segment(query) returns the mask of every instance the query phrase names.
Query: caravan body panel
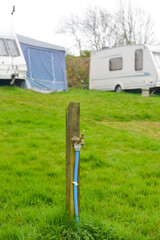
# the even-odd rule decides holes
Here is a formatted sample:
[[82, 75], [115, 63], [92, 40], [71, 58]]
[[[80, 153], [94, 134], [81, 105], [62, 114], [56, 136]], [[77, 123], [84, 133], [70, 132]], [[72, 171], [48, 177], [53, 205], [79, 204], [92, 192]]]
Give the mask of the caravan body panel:
[[[115, 90], [116, 86], [120, 85], [124, 89], [140, 89], [146, 87], [150, 88], [154, 87], [158, 87], [160, 84], [160, 56], [155, 54], [160, 53], [160, 47], [158, 46], [153, 47], [146, 45], [128, 45], [126, 46], [113, 48], [109, 48], [99, 51], [91, 53], [90, 67], [90, 71], [89, 88], [97, 90]], [[156, 55], [159, 62], [159, 66], [156, 61], [155, 56]]]

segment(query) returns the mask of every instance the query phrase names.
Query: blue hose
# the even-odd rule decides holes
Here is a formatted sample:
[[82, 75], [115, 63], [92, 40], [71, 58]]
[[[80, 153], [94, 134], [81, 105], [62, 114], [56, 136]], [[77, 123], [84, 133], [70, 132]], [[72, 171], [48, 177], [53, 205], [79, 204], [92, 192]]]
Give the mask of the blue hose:
[[79, 157], [79, 151], [76, 151], [75, 162], [74, 177], [74, 206], [75, 210], [76, 222], [80, 221], [79, 220], [78, 213], [78, 207], [77, 192], [77, 186], [76, 182], [77, 184], [78, 172]]

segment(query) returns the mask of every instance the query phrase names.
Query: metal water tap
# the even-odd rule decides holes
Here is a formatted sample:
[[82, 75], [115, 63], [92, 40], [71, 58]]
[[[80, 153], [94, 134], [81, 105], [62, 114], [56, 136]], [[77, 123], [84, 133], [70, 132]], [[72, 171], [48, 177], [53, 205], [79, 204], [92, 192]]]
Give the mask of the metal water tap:
[[84, 140], [84, 129], [80, 137], [77, 137], [76, 135], [72, 137], [71, 141], [73, 145], [77, 144], [82, 146], [83, 149], [84, 147], [84, 143], [85, 145]]
[[74, 145], [75, 144], [79, 144], [80, 142], [80, 138], [75, 135], [71, 138], [72, 145], [73, 144]]

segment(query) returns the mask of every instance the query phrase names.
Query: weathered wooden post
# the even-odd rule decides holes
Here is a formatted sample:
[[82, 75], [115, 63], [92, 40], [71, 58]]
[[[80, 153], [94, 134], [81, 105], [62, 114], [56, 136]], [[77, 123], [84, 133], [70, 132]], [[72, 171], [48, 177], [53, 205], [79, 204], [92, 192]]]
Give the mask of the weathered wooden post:
[[[66, 200], [68, 212], [72, 218], [73, 216], [74, 218], [74, 205], [73, 186], [74, 169], [75, 159], [75, 152], [73, 144], [72, 145], [71, 139], [75, 136], [80, 137], [80, 103], [74, 102], [70, 102], [70, 103], [67, 109], [66, 110]], [[78, 201], [78, 211], [80, 207], [80, 183], [79, 179], [80, 173], [80, 162], [79, 160], [78, 175], [78, 195], [77, 193]]]

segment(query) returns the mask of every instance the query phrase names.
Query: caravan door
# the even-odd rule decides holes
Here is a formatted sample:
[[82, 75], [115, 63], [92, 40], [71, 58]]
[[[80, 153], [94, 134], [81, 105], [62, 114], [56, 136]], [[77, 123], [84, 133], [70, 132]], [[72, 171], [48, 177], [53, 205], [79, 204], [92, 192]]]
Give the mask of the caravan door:
[[[143, 70], [144, 68], [143, 64], [143, 60], [144, 56], [143, 49], [133, 49], [132, 52], [129, 57], [130, 57], [130, 62], [129, 60], [126, 64], [128, 70], [129, 69], [129, 71], [127, 71], [127, 74], [125, 74], [124, 79], [124, 88], [129, 89], [135, 89], [142, 88], [144, 85], [145, 75]], [[128, 57], [127, 58], [128, 60]]]
[[152, 79], [152, 75], [150, 71], [150, 58], [148, 58], [147, 51], [141, 48], [142, 49], [136, 49], [135, 52], [135, 64], [134, 68], [136, 75], [133, 81], [133, 86], [137, 87], [135, 88], [139, 88], [148, 87], [149, 89]]

